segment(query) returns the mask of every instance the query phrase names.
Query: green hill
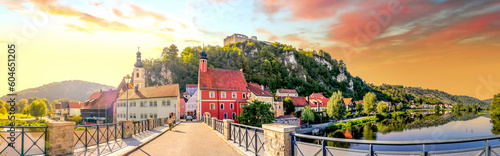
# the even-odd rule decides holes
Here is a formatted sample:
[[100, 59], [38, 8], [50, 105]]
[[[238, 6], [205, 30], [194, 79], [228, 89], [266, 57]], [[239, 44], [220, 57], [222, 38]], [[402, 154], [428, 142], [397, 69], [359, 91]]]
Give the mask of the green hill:
[[[82, 101], [87, 99], [93, 93], [102, 90], [114, 89], [115, 87], [105, 85], [96, 83], [83, 81], [79, 80], [68, 80], [70, 81], [55, 82], [48, 84], [43, 85], [39, 87], [26, 89], [18, 92], [17, 95], [17, 100], [23, 99], [27, 99], [31, 97], [47, 98], [50, 102], [57, 99], [66, 98], [70, 100]], [[1, 100], [7, 101], [8, 100], [6, 96], [0, 97], [0, 101]]]
[[[263, 42], [249, 40], [244, 42], [239, 42], [222, 47], [218, 46], [210, 46], [204, 47], [208, 54], [208, 68], [220, 68], [236, 70], [242, 69], [247, 81], [254, 82], [268, 86], [273, 93], [280, 88], [296, 89], [300, 96], [306, 96], [312, 93], [323, 93], [326, 97], [330, 97], [334, 91], [339, 90], [343, 92], [344, 97], [350, 97], [360, 101], [367, 92], [375, 92], [380, 100], [384, 100], [398, 102], [408, 102], [411, 100], [428, 103], [445, 103], [454, 104], [458, 102], [465, 103], [476, 103], [484, 105], [482, 101], [471, 97], [451, 95], [441, 91], [393, 85], [386, 85], [376, 86], [368, 84], [358, 77], [353, 76], [348, 72], [346, 64], [341, 60], [337, 60], [333, 58], [326, 52], [322, 50], [316, 51], [306, 51], [301, 49], [297, 49], [289, 45], [278, 43], [267, 44]], [[144, 61], [146, 72], [146, 81], [147, 85], [159, 85], [175, 83], [179, 83], [182, 93], [185, 89], [185, 84], [193, 84], [197, 83], [198, 73], [199, 57], [202, 47], [187, 47], [180, 52], [174, 44], [169, 47], [165, 47], [162, 54], [163, 58], [159, 59], [150, 59]]]

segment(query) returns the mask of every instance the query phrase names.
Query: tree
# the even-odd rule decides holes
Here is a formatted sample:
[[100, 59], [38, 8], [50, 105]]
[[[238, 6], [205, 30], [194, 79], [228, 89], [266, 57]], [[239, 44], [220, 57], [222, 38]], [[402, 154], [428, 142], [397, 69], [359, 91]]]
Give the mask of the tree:
[[367, 114], [368, 115], [369, 115], [375, 111], [375, 109], [376, 95], [374, 93], [370, 92], [366, 94], [363, 98], [364, 105], [363, 106], [363, 112]]
[[22, 113], [25, 107], [28, 106], [29, 106], [28, 100], [24, 99], [22, 99], [22, 101], [21, 99], [17, 105], [16, 104], [17, 109], [16, 112], [18, 113]]
[[378, 113], [386, 115], [389, 111], [389, 108], [387, 103], [381, 101], [381, 102], [378, 103], [376, 109], [377, 107], [377, 111]]
[[47, 113], [47, 106], [43, 99], [38, 99], [36, 100], [35, 100], [31, 103], [29, 108], [30, 112], [30, 115], [39, 118], [37, 117], [42, 117], [46, 115]]
[[[60, 100], [53, 100], [51, 104], [50, 104], [52, 108], [56, 109], [55, 108], [55, 104], [61, 103], [58, 101]], [[51, 110], [52, 110], [52, 109], [51, 108]]]
[[7, 107], [4, 105], [8, 104], [2, 100], [0, 100], [0, 108], [3, 107]]
[[0, 113], [3, 115], [7, 114], [7, 109], [5, 107], [1, 107], [0, 109]]
[[26, 115], [27, 118], [30, 114], [29, 105], [26, 105], [23, 109], [22, 113], [25, 115]]
[[77, 123], [81, 122], [82, 121], [82, 117], [81, 117], [78, 115], [74, 116], [73, 115], [72, 121], [76, 122]]
[[402, 102], [397, 105], [397, 110], [403, 110], [404, 108], [404, 104]]
[[398, 107], [393, 104], [391, 107], [391, 112], [396, 112], [396, 107]]
[[294, 105], [292, 100], [288, 97], [286, 97], [283, 102], [284, 110], [285, 108], [285, 114], [287, 115], [291, 115], [294, 111], [295, 113], [295, 105]]
[[489, 121], [493, 124], [492, 133], [495, 134], [500, 134], [500, 93], [494, 96], [492, 101], [490, 105], [490, 109], [491, 121]]
[[271, 112], [272, 105], [266, 104], [264, 102], [260, 101], [254, 100], [244, 107], [243, 106], [243, 110], [240, 115], [237, 116], [237, 119], [241, 124], [253, 126], [260, 127], [264, 124], [272, 123], [275, 119], [273, 110]]
[[301, 119], [302, 121], [306, 121], [307, 123], [308, 126], [310, 121], [311, 122], [314, 121], [314, 112], [312, 111], [310, 106], [305, 106], [304, 110], [301, 113]]
[[356, 110], [357, 112], [361, 112], [363, 108], [362, 104], [360, 102], [356, 102]]
[[438, 115], [440, 114], [440, 108], [442, 108], [438, 105], [435, 105], [434, 110], [435, 114]]
[[343, 99], [342, 92], [338, 91], [333, 93], [328, 102], [327, 109], [327, 115], [336, 119], [337, 121], [338, 119], [342, 120], [342, 117], [344, 117], [346, 113], [346, 107], [343, 101]]

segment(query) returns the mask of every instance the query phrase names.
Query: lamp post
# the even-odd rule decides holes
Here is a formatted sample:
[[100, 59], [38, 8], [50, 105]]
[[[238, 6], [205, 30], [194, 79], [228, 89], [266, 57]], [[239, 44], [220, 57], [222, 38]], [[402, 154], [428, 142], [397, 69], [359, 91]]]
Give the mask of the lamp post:
[[129, 90], [128, 86], [129, 82], [127, 82], [130, 78], [131, 80], [131, 78], [128, 73], [127, 76], [124, 77], [124, 78], [126, 81], [127, 86], [125, 87], [127, 87], [126, 104], [126, 120], [129, 120], [129, 110], [128, 95], [128, 90]]

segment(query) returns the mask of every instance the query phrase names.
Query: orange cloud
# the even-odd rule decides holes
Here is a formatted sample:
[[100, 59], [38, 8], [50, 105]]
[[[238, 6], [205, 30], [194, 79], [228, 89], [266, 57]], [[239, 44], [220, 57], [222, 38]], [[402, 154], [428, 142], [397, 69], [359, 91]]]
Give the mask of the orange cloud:
[[275, 35], [271, 32], [267, 31], [262, 28], [258, 28], [254, 30], [258, 33], [260, 33], [265, 34], [269, 36], [268, 40], [270, 40], [272, 42], [277, 40], [277, 36]]
[[137, 5], [131, 4], [129, 4], [130, 8], [132, 8], [134, 16], [135, 17], [151, 17], [155, 19], [155, 20], [162, 21], [166, 21], [167, 19], [163, 14], [156, 12], [145, 9]]
[[287, 41], [298, 42], [300, 43], [300, 48], [314, 48], [320, 45], [318, 44], [310, 44], [309, 41], [301, 37], [300, 37], [296, 34], [289, 34], [285, 36], [284, 35], [284, 39]]
[[8, 9], [13, 10], [21, 10], [26, 9], [26, 8], [23, 3], [27, 2], [23, 0], [2, 0], [1, 2], [0, 0], [0, 4], [5, 5]]

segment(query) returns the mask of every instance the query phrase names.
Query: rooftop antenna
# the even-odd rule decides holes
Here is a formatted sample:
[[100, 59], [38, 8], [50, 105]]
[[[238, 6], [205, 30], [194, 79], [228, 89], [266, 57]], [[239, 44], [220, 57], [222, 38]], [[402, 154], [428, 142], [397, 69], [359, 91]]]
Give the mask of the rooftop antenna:
[[138, 45], [138, 51], [140, 51], [140, 47]]

